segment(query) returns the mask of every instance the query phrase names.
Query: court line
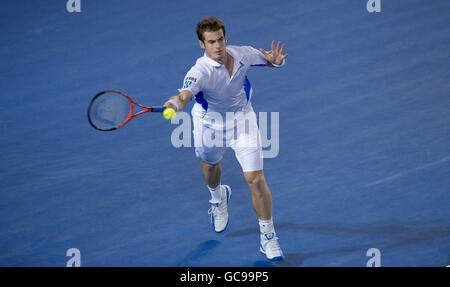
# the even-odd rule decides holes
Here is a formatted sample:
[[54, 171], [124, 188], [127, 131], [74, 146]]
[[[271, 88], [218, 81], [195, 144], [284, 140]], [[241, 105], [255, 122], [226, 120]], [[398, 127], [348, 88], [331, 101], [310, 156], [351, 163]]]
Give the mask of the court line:
[[431, 167], [441, 164], [450, 160], [450, 156], [448, 156], [433, 162], [423, 165], [419, 167], [402, 172], [396, 174], [367, 184], [366, 187], [372, 186], [387, 182], [398, 178], [417, 171]]

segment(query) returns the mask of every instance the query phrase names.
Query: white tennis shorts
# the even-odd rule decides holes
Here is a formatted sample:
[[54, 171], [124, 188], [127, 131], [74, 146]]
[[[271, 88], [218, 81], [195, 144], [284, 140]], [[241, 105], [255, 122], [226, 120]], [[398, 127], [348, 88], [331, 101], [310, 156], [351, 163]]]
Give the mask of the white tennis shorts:
[[211, 164], [216, 164], [221, 161], [226, 150], [230, 147], [234, 150], [236, 157], [244, 172], [263, 170], [263, 155], [261, 141], [261, 136], [257, 124], [256, 115], [250, 103], [244, 111], [233, 113], [229, 112], [225, 114], [209, 111], [205, 113], [200, 104], [195, 104], [192, 110], [194, 143], [196, 156], [200, 158], [204, 161]]

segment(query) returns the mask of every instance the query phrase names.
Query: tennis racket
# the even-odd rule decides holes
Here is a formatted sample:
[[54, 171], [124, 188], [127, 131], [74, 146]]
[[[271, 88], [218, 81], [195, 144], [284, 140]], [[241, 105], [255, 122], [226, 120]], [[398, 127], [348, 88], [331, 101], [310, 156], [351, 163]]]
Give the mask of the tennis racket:
[[[120, 128], [124, 126], [133, 119], [143, 114], [150, 112], [162, 112], [167, 108], [162, 106], [147, 107], [139, 104], [123, 92], [116, 90], [107, 90], [99, 93], [91, 100], [88, 109], [88, 122], [96, 129], [102, 131], [112, 131]], [[134, 113], [136, 107], [142, 108], [144, 110]]]

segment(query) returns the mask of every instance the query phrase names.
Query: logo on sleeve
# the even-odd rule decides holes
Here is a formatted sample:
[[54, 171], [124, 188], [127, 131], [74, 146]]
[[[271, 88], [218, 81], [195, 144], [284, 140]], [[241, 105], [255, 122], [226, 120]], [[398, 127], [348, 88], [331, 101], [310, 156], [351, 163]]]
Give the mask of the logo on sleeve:
[[197, 81], [197, 79], [192, 77], [186, 77], [183, 85], [183, 89], [185, 89], [189, 87], [192, 83]]

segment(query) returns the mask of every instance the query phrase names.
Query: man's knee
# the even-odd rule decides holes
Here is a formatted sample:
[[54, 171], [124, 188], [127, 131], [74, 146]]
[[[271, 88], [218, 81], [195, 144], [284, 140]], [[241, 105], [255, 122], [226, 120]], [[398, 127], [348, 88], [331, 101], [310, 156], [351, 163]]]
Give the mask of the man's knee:
[[247, 172], [244, 172], [244, 176], [249, 186], [253, 186], [257, 187], [262, 186], [265, 184], [265, 180], [263, 171], [261, 170], [257, 171]]
[[209, 170], [214, 170], [218, 168], [220, 168], [220, 162], [214, 163], [214, 164], [206, 162], [207, 161], [202, 160], [202, 164], [203, 168], [205, 168]]

